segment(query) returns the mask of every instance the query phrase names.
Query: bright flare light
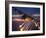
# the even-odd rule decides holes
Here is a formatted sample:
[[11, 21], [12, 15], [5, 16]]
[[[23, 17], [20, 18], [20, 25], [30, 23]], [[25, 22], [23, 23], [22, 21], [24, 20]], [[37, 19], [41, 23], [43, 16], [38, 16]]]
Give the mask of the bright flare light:
[[23, 27], [19, 30], [22, 31], [23, 31], [24, 27]]

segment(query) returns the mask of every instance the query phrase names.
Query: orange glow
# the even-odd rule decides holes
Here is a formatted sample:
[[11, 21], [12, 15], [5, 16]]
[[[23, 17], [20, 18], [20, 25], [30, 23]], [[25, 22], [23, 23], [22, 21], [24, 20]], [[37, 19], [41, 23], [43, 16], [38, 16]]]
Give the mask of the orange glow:
[[24, 19], [20, 19], [16, 18], [17, 19], [13, 19], [13, 21], [24, 21]]

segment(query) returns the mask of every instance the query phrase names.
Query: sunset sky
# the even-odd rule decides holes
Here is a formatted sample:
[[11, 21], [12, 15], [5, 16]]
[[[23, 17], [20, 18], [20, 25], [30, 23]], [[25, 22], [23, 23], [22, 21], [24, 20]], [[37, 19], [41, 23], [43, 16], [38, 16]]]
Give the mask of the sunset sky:
[[26, 7], [12, 7], [12, 14], [14, 15], [18, 13], [27, 14], [27, 15], [36, 14], [40, 14], [40, 8], [36, 8]]

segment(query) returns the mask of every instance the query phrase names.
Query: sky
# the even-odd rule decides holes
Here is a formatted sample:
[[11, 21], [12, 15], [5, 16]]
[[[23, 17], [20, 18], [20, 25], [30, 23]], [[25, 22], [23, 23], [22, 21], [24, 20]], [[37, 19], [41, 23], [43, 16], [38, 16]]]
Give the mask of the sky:
[[27, 15], [36, 14], [40, 14], [40, 8], [36, 8], [26, 7], [12, 7], [12, 15], [14, 15], [18, 13], [27, 14]]

